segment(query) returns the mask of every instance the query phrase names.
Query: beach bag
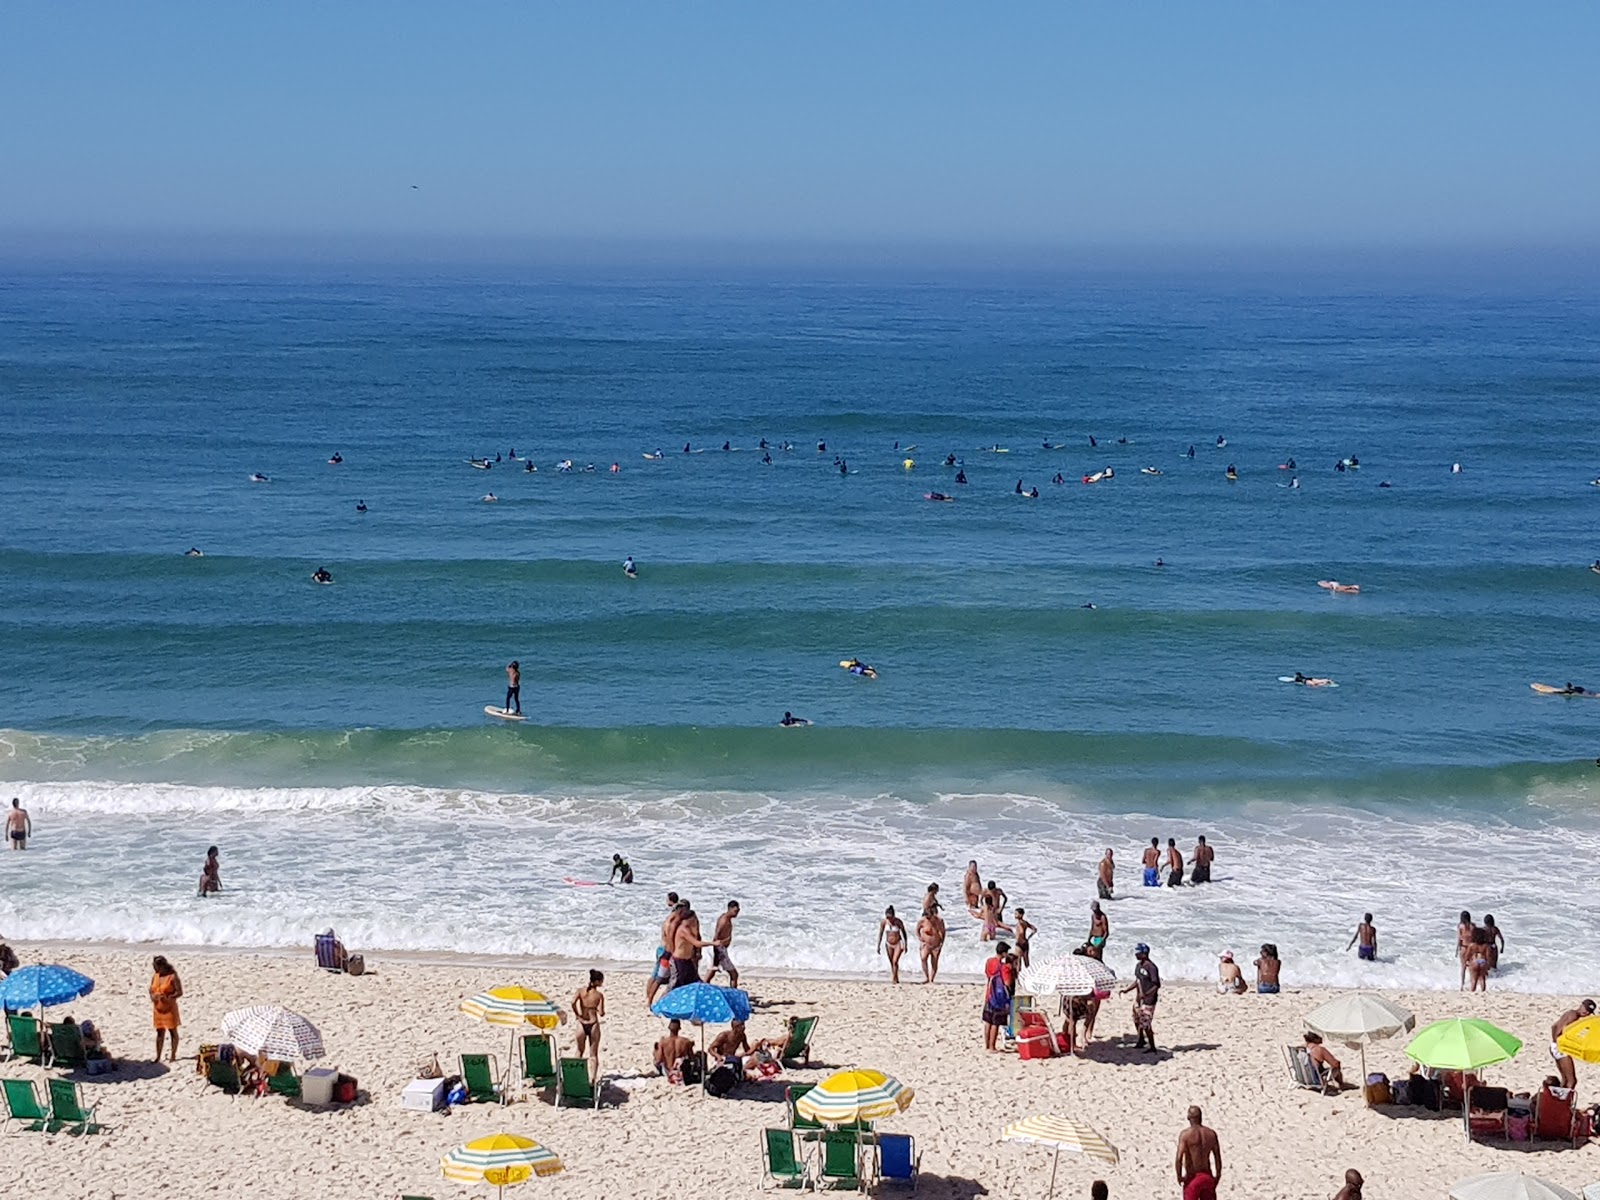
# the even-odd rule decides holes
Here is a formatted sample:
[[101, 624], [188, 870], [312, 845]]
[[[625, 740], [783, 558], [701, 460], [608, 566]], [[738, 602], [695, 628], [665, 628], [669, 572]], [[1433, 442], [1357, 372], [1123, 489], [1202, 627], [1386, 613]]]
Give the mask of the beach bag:
[[1413, 1103], [1408, 1079], [1401, 1079], [1390, 1082], [1392, 1104], [1403, 1106], [1407, 1106]]
[[1420, 1106], [1430, 1111], [1437, 1112], [1441, 1110], [1440, 1089], [1438, 1082], [1414, 1074], [1409, 1077], [1409, 1093], [1412, 1104]]
[[681, 1073], [682, 1083], [686, 1085], [699, 1084], [704, 1076], [705, 1060], [704, 1054], [698, 1052], [683, 1058], [681, 1065]]
[[353, 976], [360, 976], [364, 974], [364, 957], [359, 954], [352, 954], [347, 956], [346, 963], [346, 974]]
[[729, 1094], [738, 1082], [738, 1076], [732, 1067], [725, 1064], [712, 1071], [705, 1081], [705, 1091], [710, 1095], [721, 1098]]
[[333, 1094], [334, 1100], [339, 1103], [352, 1103], [356, 1099], [357, 1091], [357, 1082], [355, 1078], [341, 1074], [336, 1079]]
[[431, 1053], [418, 1060], [415, 1078], [427, 1080], [441, 1078], [442, 1074], [438, 1059], [437, 1053]]

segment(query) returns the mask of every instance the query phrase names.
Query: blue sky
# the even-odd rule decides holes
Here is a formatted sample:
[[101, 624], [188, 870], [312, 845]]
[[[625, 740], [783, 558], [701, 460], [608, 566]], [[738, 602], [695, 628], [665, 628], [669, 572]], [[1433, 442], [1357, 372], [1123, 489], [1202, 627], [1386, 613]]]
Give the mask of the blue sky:
[[10, 1], [0, 14], [0, 231], [12, 236], [88, 229], [104, 236], [294, 235], [939, 243], [1079, 246], [1574, 244], [1600, 243], [1600, 5], [1451, 3], [770, 3], [138, 3]]

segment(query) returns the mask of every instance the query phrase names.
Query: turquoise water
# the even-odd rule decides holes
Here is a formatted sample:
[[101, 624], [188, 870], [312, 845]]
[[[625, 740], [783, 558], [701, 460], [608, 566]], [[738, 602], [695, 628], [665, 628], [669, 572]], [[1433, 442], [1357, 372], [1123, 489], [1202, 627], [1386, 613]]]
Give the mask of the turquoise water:
[[[292, 944], [332, 921], [374, 946], [641, 958], [665, 887], [744, 900], [747, 964], [868, 970], [874, 915], [887, 902], [911, 909], [929, 878], [953, 888], [974, 853], [1061, 947], [1077, 932], [1099, 851], [1207, 832], [1227, 880], [1209, 893], [1137, 894], [1116, 903], [1114, 923], [1161, 948], [1169, 973], [1207, 975], [1219, 946], [1276, 940], [1302, 979], [1356, 978], [1339, 950], [1363, 907], [1378, 912], [1393, 980], [1446, 987], [1455, 911], [1491, 909], [1512, 934], [1506, 986], [1600, 985], [1600, 967], [1566, 947], [1583, 933], [1549, 906], [1600, 839], [1592, 803], [1600, 703], [1534, 696], [1529, 680], [1596, 684], [1595, 400], [1600, 397], [1600, 295], [1176, 280], [593, 277], [30, 267], [0, 281], [0, 780], [32, 810], [40, 835], [26, 866], [0, 855], [0, 926], [11, 936], [137, 937], [248, 945]], [[646, 886], [633, 895], [564, 887], [562, 876], [592, 877], [621, 848]], [[524, 727], [485, 719], [513, 656], [524, 664]], [[207, 843], [224, 846], [225, 902], [198, 906], [188, 894]], [[822, 885], [861, 928], [786, 904]], [[93, 916], [68, 927], [52, 895], [81, 893]], [[1322, 692], [1277, 683], [1297, 669], [1340, 681]], [[476, 871], [513, 885], [500, 899], [469, 885]], [[837, 669], [852, 654], [878, 666], [876, 682]], [[786, 708], [817, 722], [806, 731], [775, 728]], [[1360, 596], [1328, 595], [1324, 578], [1359, 582]], [[978, 961], [976, 938], [951, 952], [957, 967]]]

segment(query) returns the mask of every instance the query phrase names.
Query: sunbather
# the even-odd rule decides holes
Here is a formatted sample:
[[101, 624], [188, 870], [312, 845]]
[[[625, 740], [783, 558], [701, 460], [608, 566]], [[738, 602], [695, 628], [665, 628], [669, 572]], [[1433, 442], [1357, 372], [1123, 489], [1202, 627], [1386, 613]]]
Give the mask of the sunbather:
[[653, 1065], [658, 1074], [667, 1075], [680, 1070], [683, 1059], [693, 1052], [693, 1042], [681, 1035], [681, 1022], [676, 1018], [669, 1022], [668, 1033], [656, 1042], [653, 1053]]
[[1347, 1086], [1344, 1079], [1340, 1062], [1325, 1046], [1321, 1036], [1313, 1032], [1305, 1032], [1304, 1037], [1310, 1059], [1320, 1070], [1324, 1078], [1342, 1090]]
[[743, 1057], [754, 1053], [753, 1048], [748, 1041], [745, 1030], [745, 1023], [740, 1020], [734, 1020], [728, 1029], [720, 1032], [707, 1049], [712, 1058], [721, 1060], [743, 1072]]

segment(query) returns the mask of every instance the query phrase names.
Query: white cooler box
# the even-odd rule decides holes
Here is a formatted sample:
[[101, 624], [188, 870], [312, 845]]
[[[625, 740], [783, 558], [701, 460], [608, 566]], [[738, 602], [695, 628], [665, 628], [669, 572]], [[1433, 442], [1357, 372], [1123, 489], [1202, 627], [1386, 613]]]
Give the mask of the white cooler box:
[[431, 1112], [436, 1111], [444, 1106], [444, 1079], [418, 1079], [406, 1084], [402, 1094], [402, 1109], [409, 1110]]
[[337, 1069], [317, 1067], [306, 1070], [301, 1077], [302, 1101], [310, 1105], [325, 1106], [332, 1103], [334, 1086], [338, 1075]]

